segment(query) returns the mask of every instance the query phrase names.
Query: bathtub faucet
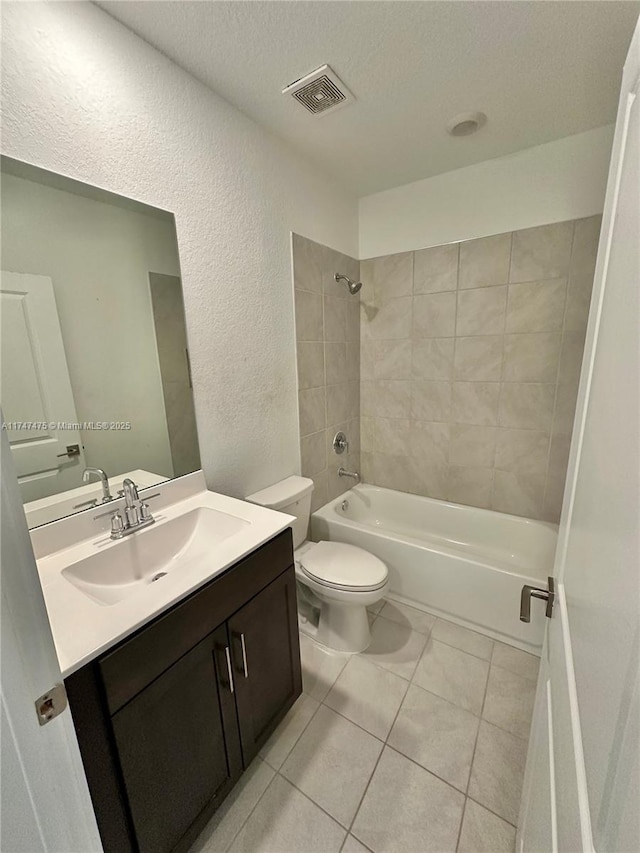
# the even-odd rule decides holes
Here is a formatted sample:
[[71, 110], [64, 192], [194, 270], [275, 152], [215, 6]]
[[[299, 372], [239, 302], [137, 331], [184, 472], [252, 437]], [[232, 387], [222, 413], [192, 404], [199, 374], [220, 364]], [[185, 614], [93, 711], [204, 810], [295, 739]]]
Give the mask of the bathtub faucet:
[[343, 467], [338, 468], [338, 476], [343, 477], [353, 478], [356, 482], [356, 483], [360, 482], [360, 475], [356, 472], [352, 472], [348, 471]]

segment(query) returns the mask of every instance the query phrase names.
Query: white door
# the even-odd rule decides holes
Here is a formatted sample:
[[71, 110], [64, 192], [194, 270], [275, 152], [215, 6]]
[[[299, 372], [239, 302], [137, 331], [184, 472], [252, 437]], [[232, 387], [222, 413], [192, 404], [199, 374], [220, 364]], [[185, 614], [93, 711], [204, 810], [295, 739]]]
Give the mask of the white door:
[[517, 845], [517, 851], [601, 851], [605, 853], [636, 853], [640, 848], [640, 259], [640, 27], [636, 29], [624, 72], [603, 220], [554, 573], [558, 590], [552, 619], [548, 620], [524, 786]]
[[[0, 286], [0, 327], [2, 346], [0, 400], [8, 427], [7, 432], [14, 456], [23, 501], [28, 502], [80, 486], [85, 463], [81, 435], [77, 430], [60, 428], [57, 424], [77, 424], [76, 412], [55, 300], [52, 280], [44, 276], [3, 271]], [[28, 424], [22, 428], [10, 428], [13, 423]]]
[[102, 850], [69, 708], [41, 728], [38, 722], [34, 701], [62, 679], [57, 659], [23, 510], [7, 437], [4, 433], [1, 437], [1, 584], [1, 616], [0, 620], [2, 651], [1, 686], [2, 723], [2, 761], [0, 765], [0, 792], [1, 800], [0, 849], [5, 853], [95, 853]]

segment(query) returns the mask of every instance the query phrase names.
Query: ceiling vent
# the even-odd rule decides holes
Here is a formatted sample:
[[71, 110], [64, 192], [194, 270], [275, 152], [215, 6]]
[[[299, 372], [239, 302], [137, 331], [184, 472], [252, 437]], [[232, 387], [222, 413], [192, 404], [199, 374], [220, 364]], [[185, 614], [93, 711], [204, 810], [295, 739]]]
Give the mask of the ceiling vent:
[[324, 65], [300, 79], [295, 81], [282, 90], [282, 94], [293, 96], [306, 110], [314, 115], [322, 115], [341, 107], [352, 101], [354, 97], [328, 65]]

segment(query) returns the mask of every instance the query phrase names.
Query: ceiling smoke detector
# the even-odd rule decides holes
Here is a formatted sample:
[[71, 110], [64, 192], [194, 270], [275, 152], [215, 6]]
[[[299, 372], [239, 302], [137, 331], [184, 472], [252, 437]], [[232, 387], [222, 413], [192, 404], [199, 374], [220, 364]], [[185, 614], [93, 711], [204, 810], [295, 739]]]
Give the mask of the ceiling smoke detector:
[[292, 95], [306, 110], [314, 115], [323, 115], [353, 101], [354, 97], [338, 77], [328, 65], [324, 65], [290, 84], [282, 90], [282, 95]]
[[447, 124], [446, 129], [449, 134], [457, 137], [470, 135], [476, 132], [483, 127], [486, 122], [487, 118], [483, 112], [469, 112], [461, 113], [453, 117]]

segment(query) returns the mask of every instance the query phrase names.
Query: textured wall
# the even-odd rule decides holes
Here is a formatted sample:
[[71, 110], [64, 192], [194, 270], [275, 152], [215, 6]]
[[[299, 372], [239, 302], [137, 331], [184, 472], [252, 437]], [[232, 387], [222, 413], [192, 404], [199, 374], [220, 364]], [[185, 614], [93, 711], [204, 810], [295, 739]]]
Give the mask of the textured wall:
[[[614, 127], [609, 125], [489, 160], [362, 198], [359, 203], [359, 246], [361, 259], [475, 238], [598, 214], [602, 212]], [[473, 145], [473, 141], [452, 138], [450, 145]]]
[[[315, 509], [350, 488], [352, 480], [340, 478], [336, 473], [340, 465], [351, 471], [360, 471], [359, 439], [359, 383], [360, 313], [359, 294], [351, 295], [344, 284], [335, 282], [334, 273], [339, 272], [353, 279], [359, 279], [359, 261], [294, 234], [293, 239], [296, 333], [302, 473], [312, 478], [315, 485], [312, 505]], [[338, 455], [333, 451], [332, 444], [335, 433], [342, 430], [349, 440], [349, 451]]]
[[236, 495], [244, 495], [299, 470], [290, 234], [292, 230], [357, 255], [357, 202], [296, 154], [91, 3], [3, 3], [2, 73], [3, 153], [175, 212], [192, 363], [195, 401], [203, 467], [210, 487]]
[[361, 378], [361, 458], [364, 480], [378, 485], [535, 518], [559, 520], [600, 225], [598, 216], [362, 261]]

